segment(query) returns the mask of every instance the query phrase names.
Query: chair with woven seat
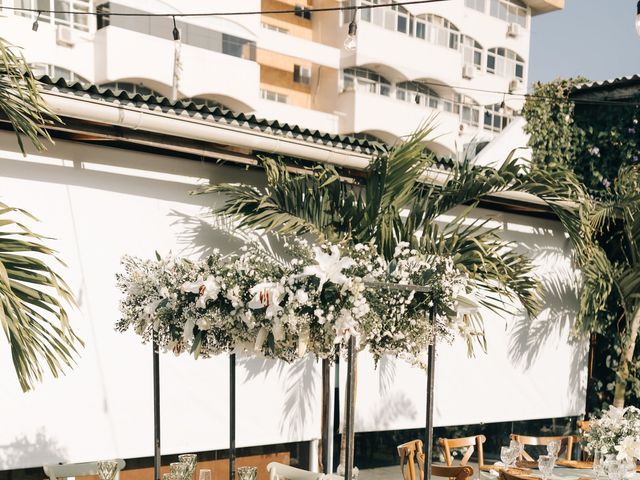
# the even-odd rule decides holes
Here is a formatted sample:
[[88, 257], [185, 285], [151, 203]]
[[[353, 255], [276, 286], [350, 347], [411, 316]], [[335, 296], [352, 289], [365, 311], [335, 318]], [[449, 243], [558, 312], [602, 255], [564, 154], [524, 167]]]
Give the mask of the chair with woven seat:
[[435, 477], [445, 477], [456, 480], [465, 480], [473, 477], [474, 471], [472, 467], [468, 466], [452, 466], [436, 465], [432, 465], [431, 470], [431, 475]]
[[398, 446], [397, 448], [400, 459], [400, 466], [402, 474], [404, 480], [416, 480], [416, 461], [418, 466], [419, 478], [420, 480], [424, 480], [425, 455], [423, 448], [423, 443], [421, 440], [417, 439]]
[[[55, 480], [81, 476], [92, 476], [98, 474], [98, 462], [85, 462], [81, 463], [58, 464], [44, 465], [43, 467], [44, 473], [48, 476], [50, 480]], [[119, 480], [119, 473], [126, 465], [124, 459], [115, 459], [118, 465], [117, 467], [115, 479]]]
[[[563, 458], [566, 460], [572, 460], [573, 446], [576, 441], [576, 437], [572, 435], [558, 436], [552, 436], [538, 437], [515, 434], [511, 434], [511, 439], [517, 441], [525, 446], [546, 446], [553, 441], [559, 441], [561, 445], [559, 455], [558, 453], [558, 458]], [[523, 459], [527, 461], [535, 461], [533, 457], [524, 449], [520, 459]], [[562, 453], [564, 453], [564, 457], [560, 457]]]
[[490, 467], [484, 465], [483, 445], [486, 441], [486, 437], [483, 435], [478, 435], [460, 438], [442, 438], [438, 439], [438, 443], [443, 452], [447, 466], [453, 466], [453, 461], [452, 450], [459, 449], [467, 449], [460, 461], [460, 466], [466, 466], [472, 454], [477, 450], [477, 462], [480, 470], [486, 470]]

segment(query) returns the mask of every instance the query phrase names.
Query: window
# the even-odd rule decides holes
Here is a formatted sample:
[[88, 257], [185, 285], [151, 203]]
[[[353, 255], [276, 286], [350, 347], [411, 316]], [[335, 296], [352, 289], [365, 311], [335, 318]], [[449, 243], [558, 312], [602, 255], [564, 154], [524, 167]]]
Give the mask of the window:
[[294, 15], [307, 20], [311, 20], [311, 11], [309, 8], [300, 6], [301, 5], [296, 5], [294, 8]]
[[261, 24], [262, 28], [263, 28], [281, 33], [288, 34], [289, 30], [286, 29], [278, 26], [263, 22]]
[[[48, 23], [65, 26], [76, 30], [85, 31], [90, 31], [90, 21], [93, 15], [77, 14], [71, 12], [89, 12], [91, 9], [92, 0], [16, 0], [14, 6], [43, 12], [40, 15], [39, 22]], [[35, 19], [37, 15], [37, 12], [16, 11], [17, 15], [23, 16]], [[62, 10], [53, 15], [46, 10]]]
[[507, 126], [513, 116], [513, 112], [507, 108], [503, 109], [499, 104], [489, 106], [485, 107], [484, 120], [484, 128], [489, 131], [500, 132]]
[[311, 70], [309, 66], [294, 65], [293, 78], [293, 82], [305, 85], [309, 85], [311, 77]]
[[485, 0], [465, 0], [465, 5], [466, 7], [474, 9], [480, 12], [485, 12]]
[[129, 82], [110, 82], [112, 83], [101, 84], [100, 87], [106, 89], [110, 89], [116, 92], [121, 91], [127, 92], [132, 95], [141, 94], [139, 95], [147, 96], [164, 97], [164, 95], [159, 92], [148, 87], [142, 84], [143, 83], [136, 84]]
[[372, 93], [386, 96], [390, 96], [390, 82], [380, 75], [367, 69], [361, 68], [348, 68], [343, 70], [342, 76], [343, 90], [347, 90], [354, 89], [358, 91]]
[[433, 44], [457, 50], [459, 48], [460, 34], [458, 28], [446, 19], [436, 15], [428, 14], [416, 18], [416, 37], [424, 39]]
[[[453, 110], [453, 101], [441, 98], [439, 94], [424, 84], [417, 82], [403, 82], [396, 85], [396, 98], [403, 101], [442, 110], [449, 111]], [[448, 104], [447, 108], [444, 104]]]
[[466, 65], [472, 65], [479, 70], [482, 70], [484, 51], [482, 46], [472, 38], [463, 34], [461, 37], [461, 48], [463, 59], [463, 63]]
[[[360, 6], [384, 4], [388, 4], [388, 7], [370, 9], [366, 8], [359, 11], [361, 21], [375, 24], [391, 31], [395, 31], [409, 35], [413, 35], [413, 18], [405, 8], [388, 0], [362, 0]], [[349, 10], [344, 10], [342, 18], [343, 23], [350, 23], [354, 12]], [[355, 2], [352, 0], [346, 4], [349, 6], [355, 6]]]
[[[181, 33], [181, 40], [183, 44], [233, 56], [254, 62], [256, 58], [256, 45], [254, 41], [224, 33], [197, 25], [187, 23], [177, 19], [176, 24]], [[102, 13], [98, 17], [98, 28], [104, 28], [110, 25], [136, 32], [161, 38], [171, 40], [171, 33], [173, 29], [172, 18], [137, 16], [146, 12], [112, 2], [107, 2], [96, 7], [97, 12]], [[111, 12], [132, 15], [108, 15]]]
[[67, 69], [50, 64], [34, 63], [29, 65], [35, 77], [46, 75], [53, 79], [63, 78], [69, 83], [81, 82], [82, 83], [90, 83], [87, 79]]
[[490, 0], [490, 15], [510, 23], [516, 23], [520, 25], [524, 28], [527, 28], [528, 17], [529, 13], [528, 7], [521, 0]]
[[524, 60], [513, 51], [501, 47], [489, 49], [487, 56], [487, 72], [493, 74], [512, 79], [515, 78], [520, 80], [524, 80]]
[[282, 103], [288, 103], [288, 99], [287, 95], [272, 91], [263, 89], [261, 89], [261, 98], [268, 100], [277, 102]]

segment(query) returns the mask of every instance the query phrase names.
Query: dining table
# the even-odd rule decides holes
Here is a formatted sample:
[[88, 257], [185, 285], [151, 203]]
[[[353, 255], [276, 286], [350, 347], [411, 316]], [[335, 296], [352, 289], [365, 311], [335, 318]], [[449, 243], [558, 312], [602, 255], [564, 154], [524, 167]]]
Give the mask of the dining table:
[[[577, 461], [572, 461], [560, 460], [555, 466], [549, 480], [559, 479], [574, 480], [589, 480], [598, 478], [591, 462]], [[542, 474], [535, 465], [530, 464], [517, 469], [511, 472], [520, 475], [530, 477], [542, 478]], [[480, 480], [499, 479], [498, 475], [489, 471], [481, 471]], [[625, 476], [625, 480], [640, 480], [640, 472], [630, 473]], [[606, 475], [599, 478], [606, 480]]]

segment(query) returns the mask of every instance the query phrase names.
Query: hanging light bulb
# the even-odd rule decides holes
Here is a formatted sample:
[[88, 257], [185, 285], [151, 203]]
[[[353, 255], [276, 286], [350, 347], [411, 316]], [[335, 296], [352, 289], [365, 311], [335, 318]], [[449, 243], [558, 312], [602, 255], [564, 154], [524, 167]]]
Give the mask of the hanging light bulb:
[[348, 27], [348, 33], [346, 38], [344, 44], [345, 49], [351, 51], [355, 50], [357, 46], [357, 41], [356, 37], [357, 33], [357, 26], [356, 19], [357, 9], [354, 9], [353, 17]]
[[637, 11], [635, 23], [636, 30], [639, 36], [640, 34], [640, 0], [639, 0], [637, 4]]
[[498, 112], [501, 114], [503, 114], [505, 113], [506, 105], [505, 100], [505, 96], [503, 93], [503, 98], [501, 103], [500, 104]]
[[174, 26], [172, 33], [174, 41], [179, 41], [180, 39], [180, 33], [177, 27], [176, 23], [175, 16], [173, 16], [173, 28]]
[[36, 18], [32, 26], [32, 31], [37, 32], [39, 27], [39, 25], [38, 21], [40, 17], [41, 13], [39, 10]]

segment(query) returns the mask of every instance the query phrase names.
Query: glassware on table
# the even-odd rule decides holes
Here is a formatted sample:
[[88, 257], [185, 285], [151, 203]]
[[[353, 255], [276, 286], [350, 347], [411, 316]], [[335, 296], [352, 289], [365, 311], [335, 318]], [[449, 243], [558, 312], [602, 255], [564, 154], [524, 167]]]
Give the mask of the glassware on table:
[[607, 477], [611, 480], [622, 480], [625, 476], [627, 472], [627, 462], [623, 462], [616, 460], [614, 460], [607, 463], [606, 468]]
[[179, 462], [184, 463], [187, 467], [187, 471], [185, 475], [185, 480], [192, 480], [196, 469], [197, 461], [197, 454], [183, 454], [178, 456]]
[[516, 440], [511, 440], [510, 443], [509, 447], [513, 449], [515, 453], [514, 455], [514, 459], [513, 464], [515, 465], [518, 459], [521, 459], [522, 456], [524, 451], [524, 444], [521, 443]]
[[555, 461], [554, 457], [547, 455], [541, 455], [538, 459], [538, 467], [542, 475], [544, 480], [548, 480], [553, 472]]
[[170, 473], [164, 473], [162, 477], [162, 480], [176, 480], [174, 476]]
[[515, 461], [516, 457], [516, 450], [511, 447], [502, 446], [500, 452], [500, 458], [503, 464], [508, 467]]
[[199, 480], [212, 480], [211, 471], [210, 469], [200, 469], [199, 474]]
[[547, 451], [550, 457], [551, 456], [555, 458], [553, 459], [557, 459], [561, 448], [561, 442], [556, 440], [551, 440], [547, 445]]
[[252, 467], [245, 466], [241, 467], [238, 467], [237, 471], [239, 480], [256, 480], [257, 472], [257, 467]]
[[593, 469], [595, 473], [596, 478], [600, 478], [600, 477], [604, 476], [605, 472], [604, 465], [604, 460], [600, 450], [596, 449], [594, 452], [593, 463]]
[[174, 480], [187, 480], [188, 468], [187, 464], [180, 462], [170, 463], [170, 474], [174, 476]]
[[117, 472], [118, 462], [114, 460], [105, 460], [103, 461], [98, 461], [97, 463], [98, 475], [101, 480], [113, 480]]

